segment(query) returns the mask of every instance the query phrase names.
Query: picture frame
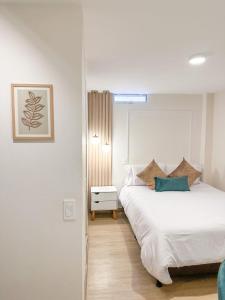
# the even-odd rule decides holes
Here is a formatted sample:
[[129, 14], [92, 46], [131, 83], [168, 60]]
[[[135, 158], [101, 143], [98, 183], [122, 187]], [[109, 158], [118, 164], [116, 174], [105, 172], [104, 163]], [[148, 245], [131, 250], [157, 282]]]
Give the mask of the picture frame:
[[11, 84], [12, 96], [12, 120], [13, 136], [13, 140], [18, 141], [33, 141], [50, 140], [54, 140], [54, 114], [53, 91], [53, 85], [49, 84]]

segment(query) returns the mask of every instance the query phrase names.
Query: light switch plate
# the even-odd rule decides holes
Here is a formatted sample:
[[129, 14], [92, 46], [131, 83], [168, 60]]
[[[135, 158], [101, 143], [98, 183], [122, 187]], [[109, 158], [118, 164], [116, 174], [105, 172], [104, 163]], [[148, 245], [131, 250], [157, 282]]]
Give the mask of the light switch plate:
[[72, 221], [76, 219], [76, 200], [74, 199], [64, 199], [63, 204], [63, 217], [65, 221]]

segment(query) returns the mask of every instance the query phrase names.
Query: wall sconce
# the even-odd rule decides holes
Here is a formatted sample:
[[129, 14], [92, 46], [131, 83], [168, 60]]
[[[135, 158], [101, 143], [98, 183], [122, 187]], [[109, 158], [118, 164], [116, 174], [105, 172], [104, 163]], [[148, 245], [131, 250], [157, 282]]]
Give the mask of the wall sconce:
[[91, 139], [92, 144], [99, 144], [100, 143], [100, 139], [98, 135], [97, 137], [96, 133], [93, 137], [92, 135], [92, 141]]
[[111, 148], [110, 144], [106, 143], [103, 145], [102, 146], [102, 150], [107, 153], [110, 152]]

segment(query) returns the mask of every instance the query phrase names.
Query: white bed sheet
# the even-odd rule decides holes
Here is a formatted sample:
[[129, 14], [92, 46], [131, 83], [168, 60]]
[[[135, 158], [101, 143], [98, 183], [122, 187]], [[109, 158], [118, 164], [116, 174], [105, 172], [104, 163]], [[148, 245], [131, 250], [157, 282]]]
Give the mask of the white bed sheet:
[[145, 186], [124, 186], [120, 193], [120, 200], [134, 232], [141, 247], [141, 255], [142, 263], [149, 273], [164, 284], [168, 284], [172, 283], [168, 268], [221, 262], [225, 257], [225, 193], [214, 188], [204, 183], [200, 183], [191, 187], [191, 192], [156, 192], [151, 190]]

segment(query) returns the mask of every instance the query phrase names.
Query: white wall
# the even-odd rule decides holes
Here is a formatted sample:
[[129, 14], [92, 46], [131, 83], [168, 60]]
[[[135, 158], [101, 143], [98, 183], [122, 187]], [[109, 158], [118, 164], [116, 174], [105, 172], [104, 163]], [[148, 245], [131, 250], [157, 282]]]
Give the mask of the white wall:
[[190, 162], [201, 163], [201, 145], [203, 98], [202, 95], [171, 95], [151, 95], [149, 102], [145, 104], [124, 104], [114, 103], [113, 110], [113, 184], [117, 186], [121, 185], [124, 175], [124, 164], [139, 164], [148, 163], [153, 157], [159, 161], [175, 164], [180, 162], [184, 155]]
[[201, 152], [201, 162], [204, 167], [204, 172], [202, 177], [203, 181], [209, 184], [211, 184], [211, 171], [212, 155], [212, 151], [213, 143], [212, 145], [213, 125], [213, 118], [214, 98], [214, 94], [204, 94], [203, 97], [203, 102], [202, 123], [202, 128], [201, 139], [202, 143]]
[[214, 186], [225, 191], [225, 129], [224, 131], [225, 125], [225, 91], [214, 94], [212, 117], [213, 116], [212, 139], [212, 145], [210, 173], [210, 183]]
[[[0, 300], [78, 300], [82, 298], [82, 220], [83, 214], [82, 191], [82, 17], [80, 8], [75, 5], [49, 5], [45, 4], [31, 5], [0, 5], [0, 38], [1, 42], [0, 61], [0, 194]], [[13, 143], [12, 137], [11, 114], [11, 100], [10, 87], [11, 83], [48, 83], [54, 85], [55, 115], [55, 142], [49, 143]], [[64, 222], [62, 216], [62, 202], [64, 198], [75, 198], [77, 202], [77, 220], [73, 222]]]

